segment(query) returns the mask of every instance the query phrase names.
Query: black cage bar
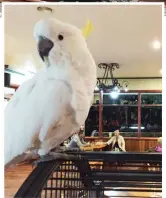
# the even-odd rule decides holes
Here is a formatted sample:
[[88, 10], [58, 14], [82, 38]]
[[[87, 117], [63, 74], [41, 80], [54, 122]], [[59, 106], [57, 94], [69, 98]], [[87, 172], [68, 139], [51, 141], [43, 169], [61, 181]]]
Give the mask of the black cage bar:
[[[106, 192], [111, 191], [138, 192], [142, 192], [142, 196], [145, 198], [144, 192], [162, 192], [162, 155], [157, 153], [133, 153], [91, 152], [75, 152], [73, 153], [67, 153], [74, 155], [79, 156], [78, 160], [69, 161], [61, 160], [49, 162], [45, 162], [40, 164], [36, 167], [25, 181], [14, 197], [35, 198], [33, 197], [44, 198], [104, 198], [108, 197]], [[111, 196], [112, 197], [118, 197], [116, 196]]]

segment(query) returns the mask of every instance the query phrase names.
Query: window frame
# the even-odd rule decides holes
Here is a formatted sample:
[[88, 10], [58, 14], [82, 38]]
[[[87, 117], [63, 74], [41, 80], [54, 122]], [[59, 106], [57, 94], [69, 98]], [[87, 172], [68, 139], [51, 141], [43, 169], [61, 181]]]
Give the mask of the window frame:
[[[100, 98], [99, 103], [99, 105], [97, 105], [99, 108], [99, 137], [103, 137], [103, 132], [104, 134], [103, 127], [103, 121], [102, 123], [103, 117], [103, 106], [133, 106], [138, 107], [138, 126], [137, 137], [142, 137], [141, 134], [141, 108], [144, 107], [152, 107], [161, 106], [162, 108], [162, 104], [141, 104], [141, 94], [143, 93], [147, 94], [145, 93], [152, 93], [156, 94], [154, 93], [162, 94], [162, 90], [131, 90], [127, 92], [128, 93], [138, 94], [138, 104], [134, 105], [130, 105], [126, 104], [128, 105], [111, 104], [103, 104], [103, 94], [106, 94], [102, 92], [99, 92], [99, 97], [100, 95], [99, 100]], [[121, 93], [127, 93], [125, 91], [124, 91], [119, 92]], [[93, 93], [96, 94], [96, 93], [97, 92]]]

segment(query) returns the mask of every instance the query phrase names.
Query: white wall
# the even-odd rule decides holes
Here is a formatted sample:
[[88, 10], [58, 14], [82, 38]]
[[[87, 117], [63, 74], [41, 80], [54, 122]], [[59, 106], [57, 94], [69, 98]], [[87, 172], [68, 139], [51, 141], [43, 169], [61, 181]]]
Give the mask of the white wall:
[[122, 81], [126, 81], [129, 82], [129, 86], [128, 89], [131, 90], [162, 90], [162, 79], [137, 79], [139, 80], [134, 79], [130, 79], [128, 80], [119, 80], [120, 83], [122, 83]]

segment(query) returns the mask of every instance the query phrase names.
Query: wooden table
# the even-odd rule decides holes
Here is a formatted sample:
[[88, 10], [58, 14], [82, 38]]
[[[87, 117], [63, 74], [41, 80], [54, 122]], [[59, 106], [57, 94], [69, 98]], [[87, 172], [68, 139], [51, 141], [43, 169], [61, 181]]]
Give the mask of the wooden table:
[[[82, 150], [85, 151], [92, 151], [97, 150], [98, 151], [102, 151], [103, 149], [106, 145], [103, 143], [100, 144], [96, 143], [98, 144], [93, 144], [86, 146], [82, 147]], [[101, 170], [102, 169], [103, 163], [103, 162], [92, 161], [90, 162], [89, 162], [92, 169], [98, 168], [98, 166]]]
[[82, 150], [85, 151], [94, 151], [95, 150], [102, 151], [102, 149], [106, 146], [103, 142], [103, 144], [93, 144], [86, 146], [82, 147]]
[[[125, 143], [126, 151], [131, 152], [143, 152], [149, 149], [149, 147], [153, 147], [156, 146], [158, 137], [124, 137]], [[101, 141], [106, 142], [111, 138], [105, 137], [85, 137], [85, 140], [88, 141], [92, 142], [93, 141], [97, 141], [95, 142]]]

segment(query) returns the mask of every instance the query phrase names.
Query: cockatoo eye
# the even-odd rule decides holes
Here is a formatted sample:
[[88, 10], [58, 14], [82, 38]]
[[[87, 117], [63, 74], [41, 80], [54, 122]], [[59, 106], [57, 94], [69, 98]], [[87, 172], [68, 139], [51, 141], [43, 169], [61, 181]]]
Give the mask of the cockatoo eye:
[[60, 34], [59, 33], [58, 38], [60, 41], [64, 39], [62, 38], [64, 38], [62, 34]]

